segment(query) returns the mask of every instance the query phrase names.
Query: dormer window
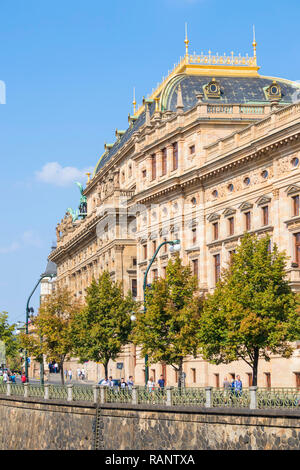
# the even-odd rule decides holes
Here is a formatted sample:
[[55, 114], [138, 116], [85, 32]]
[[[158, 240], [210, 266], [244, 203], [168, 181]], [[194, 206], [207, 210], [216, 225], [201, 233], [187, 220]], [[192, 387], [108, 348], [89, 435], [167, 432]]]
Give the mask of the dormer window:
[[279, 101], [282, 97], [281, 88], [279, 84], [274, 80], [270, 86], [265, 89], [265, 92], [268, 100], [273, 101]]
[[208, 84], [204, 86], [204, 92], [207, 98], [212, 98], [216, 99], [220, 98], [221, 92], [219, 83], [214, 77]]

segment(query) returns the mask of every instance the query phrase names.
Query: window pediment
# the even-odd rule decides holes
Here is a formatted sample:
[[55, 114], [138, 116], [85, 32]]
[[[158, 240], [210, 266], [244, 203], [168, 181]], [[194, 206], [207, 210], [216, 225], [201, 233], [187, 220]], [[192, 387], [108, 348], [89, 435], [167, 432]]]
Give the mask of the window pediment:
[[256, 202], [256, 204], [260, 206], [263, 205], [267, 204], [271, 202], [271, 197], [267, 195], [263, 195], [265, 196], [261, 196]]
[[248, 202], [243, 202], [239, 207], [240, 211], [245, 211], [249, 210], [253, 208], [253, 204]]
[[226, 217], [233, 215], [236, 213], [236, 209], [232, 208], [228, 208], [224, 210], [223, 215]]
[[209, 222], [213, 222], [219, 220], [220, 218], [220, 214], [216, 213], [214, 213], [210, 214], [207, 218], [207, 219]]
[[297, 185], [290, 185], [286, 190], [287, 195], [291, 195], [296, 194], [300, 192], [300, 187]]

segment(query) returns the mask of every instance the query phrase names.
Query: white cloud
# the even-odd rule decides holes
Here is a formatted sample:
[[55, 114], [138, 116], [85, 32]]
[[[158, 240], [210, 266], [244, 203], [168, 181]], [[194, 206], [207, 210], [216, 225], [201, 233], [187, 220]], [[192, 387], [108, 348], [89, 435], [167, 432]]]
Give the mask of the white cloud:
[[27, 230], [29, 231], [26, 231], [22, 234], [21, 239], [25, 245], [34, 246], [32, 247], [37, 247], [37, 248], [42, 246], [42, 242], [38, 234], [35, 232], [31, 230]]
[[36, 171], [36, 177], [39, 181], [61, 187], [68, 186], [77, 181], [81, 182], [85, 182], [87, 178], [86, 173], [88, 172], [92, 173], [93, 169], [91, 168], [79, 169], [75, 167], [63, 167], [57, 162], [49, 162], [44, 165], [41, 171]]
[[31, 246], [31, 247], [40, 248], [43, 244], [41, 239], [37, 233], [31, 230], [29, 230], [24, 232], [19, 236], [18, 236], [16, 240], [5, 246], [0, 247], [0, 254], [6, 254], [13, 253], [17, 251], [22, 248], [26, 247]]
[[0, 247], [0, 254], [6, 254], [11, 253], [16, 251], [20, 248], [20, 244], [17, 242], [13, 242], [8, 245], [3, 247]]

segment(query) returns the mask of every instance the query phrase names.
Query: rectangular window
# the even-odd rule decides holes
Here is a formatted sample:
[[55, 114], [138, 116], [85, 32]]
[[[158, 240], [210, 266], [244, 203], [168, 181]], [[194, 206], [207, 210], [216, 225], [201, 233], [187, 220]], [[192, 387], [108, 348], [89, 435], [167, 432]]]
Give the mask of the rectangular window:
[[196, 259], [194, 260], [192, 260], [192, 264], [193, 274], [198, 280], [198, 260]]
[[248, 387], [251, 387], [252, 385], [252, 373], [247, 373], [248, 379]]
[[132, 295], [133, 297], [137, 297], [137, 279], [132, 279], [131, 284]]
[[190, 154], [194, 154], [195, 152], [195, 145], [191, 145], [189, 148]]
[[133, 258], [132, 261], [133, 268], [134, 267], [138, 266], [137, 265], [137, 258]]
[[143, 246], [143, 259], [147, 259], [148, 256], [147, 251], [147, 244], [146, 244], [144, 245]]
[[262, 214], [263, 224], [264, 226], [269, 224], [269, 215], [268, 206], [264, 206], [263, 208], [262, 206]]
[[251, 229], [251, 213], [250, 211], [245, 213], [245, 223], [246, 231], [250, 231]]
[[292, 198], [293, 200], [293, 216], [299, 216], [299, 195], [297, 195]]
[[162, 276], [165, 280], [166, 278], [166, 267], [164, 267], [166, 266], [162, 267]]
[[218, 388], [220, 387], [220, 384], [219, 373], [215, 373], [214, 376], [215, 374], [215, 387]]
[[158, 270], [157, 269], [153, 269], [152, 273], [153, 277], [153, 281], [157, 280], [158, 278]]
[[234, 250], [230, 250], [229, 253], [229, 259], [230, 263], [231, 263], [233, 259], [233, 255], [234, 255], [236, 251]]
[[230, 236], [234, 235], [234, 217], [230, 217], [229, 219], [228, 217], [229, 230], [229, 234]]
[[152, 180], [156, 179], [156, 156], [155, 154], [151, 156], [151, 169], [152, 173], [151, 178]]
[[196, 370], [195, 368], [191, 368], [191, 377], [192, 383], [196, 383]]
[[296, 372], [295, 374], [296, 384], [296, 388], [299, 389], [300, 389], [300, 372]]
[[197, 231], [195, 227], [193, 230], [192, 228], [192, 244], [195, 245], [197, 241]]
[[218, 222], [214, 222], [216, 223], [213, 223], [213, 239], [216, 240], [217, 240], [219, 236], [218, 229]]
[[215, 279], [215, 283], [217, 283], [219, 281], [220, 277], [220, 254], [216, 254], [218, 255], [214, 255], [214, 261]]
[[156, 382], [156, 370], [155, 369], [151, 369], [151, 376], [154, 382]]
[[162, 151], [162, 176], [163, 176], [167, 174], [167, 150], [165, 147]]
[[153, 256], [155, 252], [157, 247], [157, 242], [155, 239], [152, 243], [152, 250]]
[[271, 388], [271, 374], [268, 372], [266, 372], [265, 375], [266, 382], [266, 386], [267, 388]]
[[296, 233], [294, 236], [295, 248], [295, 261], [298, 265], [299, 267], [300, 263], [300, 233]]
[[[167, 254], [168, 249], [168, 245], [166, 242], [163, 249], [165, 254], [166, 252]], [[168, 240], [165, 238], [162, 240], [165, 242]]]
[[145, 179], [147, 174], [146, 170], [145, 168], [142, 172], [142, 176], [144, 180]]
[[179, 169], [178, 168], [178, 144], [179, 143], [175, 142], [172, 147], [173, 155], [173, 170]]

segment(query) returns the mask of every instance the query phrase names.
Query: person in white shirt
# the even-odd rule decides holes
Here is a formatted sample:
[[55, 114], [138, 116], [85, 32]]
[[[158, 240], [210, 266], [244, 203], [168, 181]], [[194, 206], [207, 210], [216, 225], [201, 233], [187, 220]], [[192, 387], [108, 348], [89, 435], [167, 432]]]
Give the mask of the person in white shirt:
[[5, 384], [8, 380], [8, 375], [6, 371], [4, 371], [3, 376], [3, 382], [5, 382]]
[[148, 391], [150, 392], [154, 391], [155, 387], [155, 382], [153, 381], [153, 377], [150, 377], [150, 378], [147, 383]]
[[71, 381], [72, 379], [72, 371], [70, 368], [68, 372], [69, 378]]

